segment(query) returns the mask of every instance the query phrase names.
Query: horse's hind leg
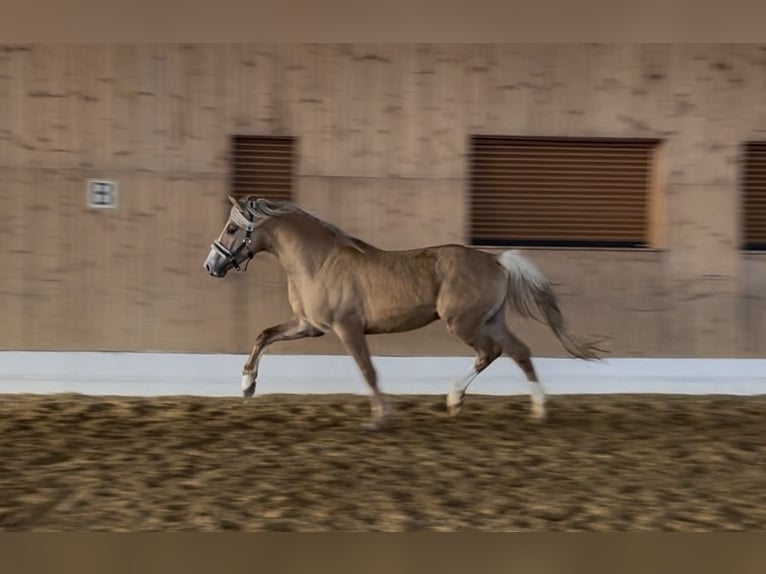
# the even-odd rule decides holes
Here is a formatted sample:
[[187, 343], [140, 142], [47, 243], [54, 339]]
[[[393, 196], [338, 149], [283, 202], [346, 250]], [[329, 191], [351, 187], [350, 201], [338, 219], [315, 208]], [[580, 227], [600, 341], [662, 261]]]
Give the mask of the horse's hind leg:
[[486, 341], [486, 347], [474, 347], [477, 352], [477, 355], [473, 365], [463, 378], [454, 383], [447, 396], [447, 407], [449, 412], [452, 416], [459, 414], [463, 404], [465, 395], [468, 388], [475, 378], [493, 362], [501, 353], [500, 348], [493, 344], [490, 339]]
[[490, 332], [491, 325], [485, 324], [473, 329], [461, 329], [450, 325], [450, 330], [459, 337], [476, 351], [476, 358], [472, 367], [463, 378], [453, 383], [447, 395], [447, 408], [449, 413], [454, 416], [460, 412], [468, 386], [472, 383], [474, 379], [494, 361], [501, 354], [502, 349]]
[[539, 380], [531, 359], [531, 352], [529, 347], [517, 337], [503, 324], [499, 333], [498, 342], [501, 346], [504, 353], [514, 360], [524, 373], [530, 386], [531, 404], [531, 419], [539, 421], [545, 420], [546, 415], [546, 394]]
[[531, 360], [531, 352], [528, 346], [509, 330], [504, 321], [502, 311], [485, 323], [472, 329], [462, 329], [458, 326], [453, 325], [449, 326], [451, 331], [476, 350], [477, 356], [473, 367], [464, 378], [454, 384], [447, 396], [447, 406], [450, 413], [454, 415], [460, 412], [467, 388], [475, 378], [495, 360], [503, 352], [514, 360], [524, 373], [530, 386], [531, 404], [531, 417], [535, 420], [544, 420], [546, 416], [546, 396]]

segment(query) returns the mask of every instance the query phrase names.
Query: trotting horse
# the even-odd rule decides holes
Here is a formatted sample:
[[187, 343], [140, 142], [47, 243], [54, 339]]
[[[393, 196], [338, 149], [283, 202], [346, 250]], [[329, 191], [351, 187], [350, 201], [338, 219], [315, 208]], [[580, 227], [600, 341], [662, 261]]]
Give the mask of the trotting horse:
[[260, 357], [271, 343], [335, 333], [357, 364], [371, 391], [372, 420], [363, 426], [376, 429], [384, 422], [387, 410], [367, 344], [365, 335], [402, 332], [420, 328], [443, 318], [449, 331], [475, 350], [476, 356], [472, 369], [447, 392], [447, 407], [451, 414], [459, 413], [468, 385], [503, 352], [514, 360], [524, 373], [530, 385], [532, 419], [543, 420], [546, 415], [546, 397], [533, 366], [529, 347], [511, 332], [505, 321], [506, 308], [523, 316], [536, 318], [549, 326], [570, 356], [587, 360], [597, 359], [601, 350], [592, 342], [581, 341], [569, 331], [550, 283], [537, 267], [513, 249], [496, 255], [461, 245], [452, 244], [397, 251], [381, 250], [312, 215], [293, 204], [249, 196], [239, 200], [229, 197], [233, 205], [228, 219], [203, 265], [212, 277], [223, 278], [231, 268], [243, 272], [255, 254], [264, 251], [276, 256], [287, 276], [289, 302], [295, 316], [290, 320], [261, 331], [243, 368], [242, 391], [245, 397], [254, 395]]

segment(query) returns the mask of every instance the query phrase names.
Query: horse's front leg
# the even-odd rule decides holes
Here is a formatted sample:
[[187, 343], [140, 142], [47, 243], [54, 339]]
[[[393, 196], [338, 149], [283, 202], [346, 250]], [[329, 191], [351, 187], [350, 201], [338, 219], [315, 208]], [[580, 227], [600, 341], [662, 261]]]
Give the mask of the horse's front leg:
[[371, 391], [371, 402], [372, 420], [362, 425], [365, 430], [378, 430], [385, 421], [388, 409], [383, 395], [378, 386], [377, 373], [372, 363], [369, 349], [365, 337], [364, 331], [359, 320], [355, 318], [350, 318], [335, 326], [334, 330], [337, 335], [355, 361]]
[[267, 347], [276, 342], [301, 339], [308, 337], [318, 337], [324, 334], [322, 331], [308, 324], [301, 319], [295, 318], [287, 322], [264, 329], [258, 336], [255, 344], [243, 368], [242, 389], [244, 397], [252, 397], [255, 391], [259, 362]]

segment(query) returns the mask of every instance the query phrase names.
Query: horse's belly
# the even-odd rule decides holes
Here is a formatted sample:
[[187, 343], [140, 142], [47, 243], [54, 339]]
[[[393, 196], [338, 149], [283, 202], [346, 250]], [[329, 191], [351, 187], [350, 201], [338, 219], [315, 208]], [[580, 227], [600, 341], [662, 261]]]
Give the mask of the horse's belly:
[[408, 331], [424, 327], [439, 318], [435, 305], [429, 302], [408, 306], [394, 306], [377, 309], [365, 318], [366, 330], [367, 334], [378, 334]]

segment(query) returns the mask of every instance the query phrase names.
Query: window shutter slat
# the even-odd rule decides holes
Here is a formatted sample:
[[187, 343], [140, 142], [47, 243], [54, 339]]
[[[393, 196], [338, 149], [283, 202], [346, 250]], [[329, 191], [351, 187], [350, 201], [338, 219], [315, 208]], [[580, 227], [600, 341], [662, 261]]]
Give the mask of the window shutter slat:
[[286, 136], [235, 135], [232, 139], [231, 195], [238, 197], [253, 195], [268, 199], [292, 201], [294, 172], [295, 138]]
[[744, 248], [749, 249], [766, 250], [766, 142], [747, 142], [745, 145], [743, 183], [743, 206]]
[[595, 138], [528, 138], [505, 136], [477, 136], [471, 138], [469, 184], [470, 188], [469, 231], [473, 243], [482, 245], [525, 244], [574, 244], [644, 246], [648, 243], [649, 205], [654, 149], [658, 140]]

